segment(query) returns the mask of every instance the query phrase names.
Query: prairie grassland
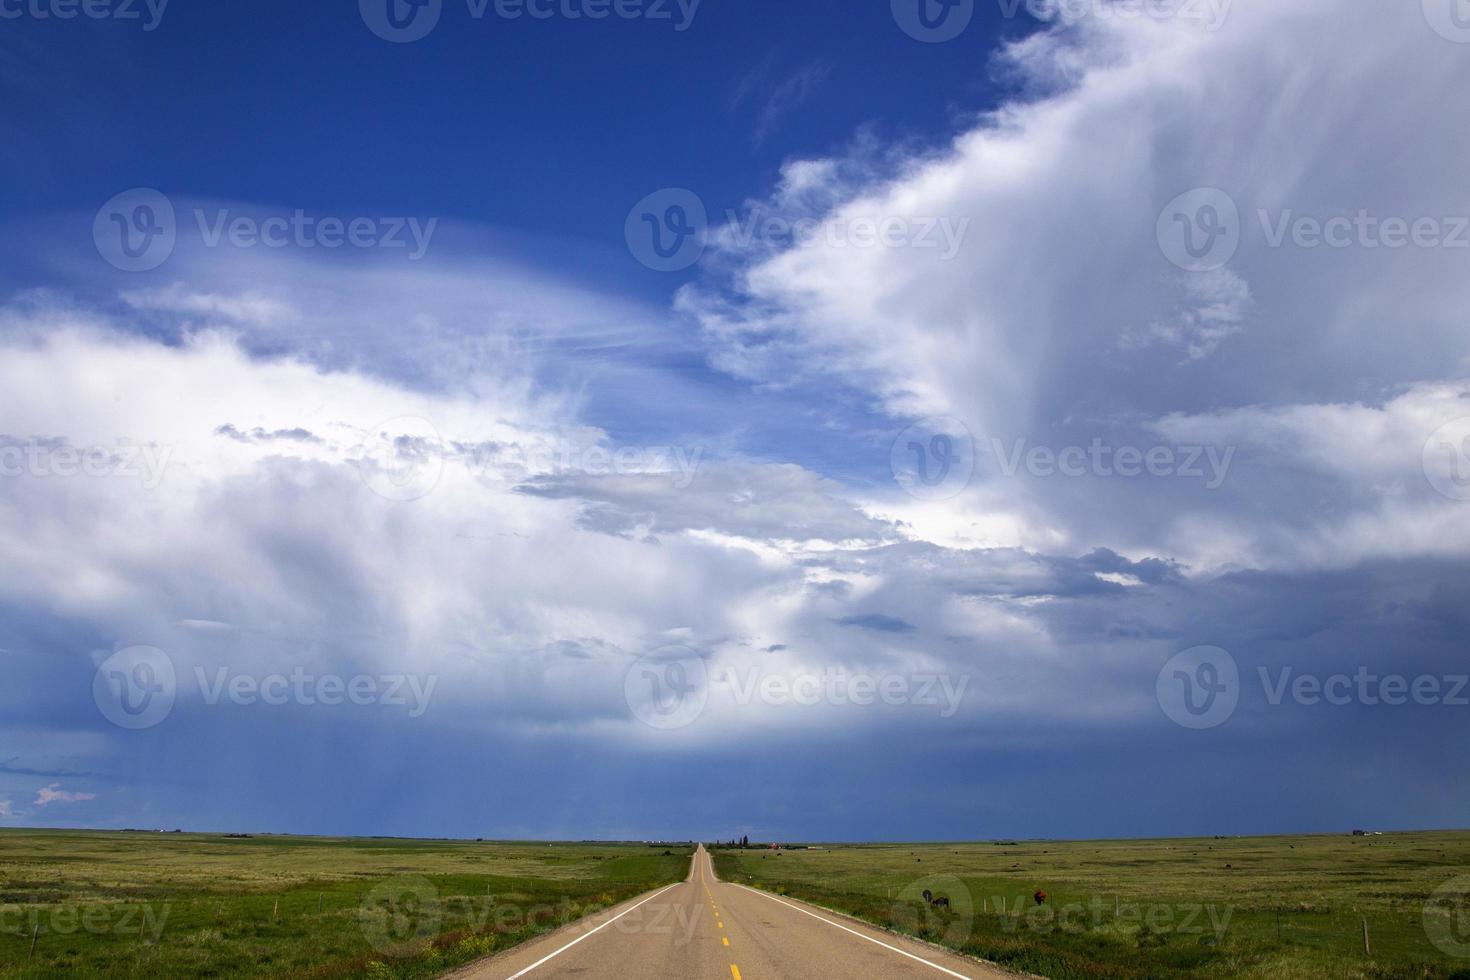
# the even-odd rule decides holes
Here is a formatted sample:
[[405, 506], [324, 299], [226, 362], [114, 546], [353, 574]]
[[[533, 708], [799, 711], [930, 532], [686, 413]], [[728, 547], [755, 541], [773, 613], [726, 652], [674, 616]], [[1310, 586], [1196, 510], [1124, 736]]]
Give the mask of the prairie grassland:
[[184, 834], [63, 831], [4, 831], [0, 833], [0, 978], [98, 977], [163, 979], [205, 977], [411, 978], [433, 976], [687, 875], [690, 851], [687, 847], [310, 838], [267, 836], [245, 838]]
[[[713, 850], [721, 878], [792, 895], [1016, 969], [1050, 978], [1257, 978], [1261, 980], [1320, 980], [1414, 978], [1470, 980], [1470, 909], [1461, 879], [1456, 902], [1430, 901], [1436, 890], [1470, 873], [1470, 832], [1425, 832], [1362, 837], [1328, 836], [1130, 841], [833, 846], [810, 850]], [[949, 906], [936, 908], [921, 898], [925, 889]], [[1367, 922], [1371, 952], [1364, 951], [1363, 922]]]

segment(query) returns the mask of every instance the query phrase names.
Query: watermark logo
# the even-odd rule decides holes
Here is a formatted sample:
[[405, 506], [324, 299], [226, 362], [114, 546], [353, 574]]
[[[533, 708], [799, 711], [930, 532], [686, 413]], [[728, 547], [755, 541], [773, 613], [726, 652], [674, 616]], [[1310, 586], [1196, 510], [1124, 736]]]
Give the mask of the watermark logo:
[[975, 0], [891, 0], [891, 9], [895, 22], [910, 37], [923, 43], [943, 43], [959, 37], [969, 27], [975, 12]]
[[[619, 19], [671, 23], [675, 32], [681, 33], [691, 28], [702, 0], [465, 0], [466, 13], [471, 21], [479, 22], [492, 15], [499, 20], [516, 21], [525, 18], [538, 21], [563, 20], [569, 21]], [[359, 0], [360, 14], [368, 29], [379, 38], [394, 43], [411, 43], [427, 37], [439, 24], [443, 11], [443, 0]]]
[[1241, 686], [1237, 662], [1226, 650], [1212, 646], [1200, 646], [1181, 652], [1170, 659], [1159, 673], [1156, 682], [1156, 698], [1165, 715], [1182, 727], [1197, 730], [1211, 729], [1223, 724], [1232, 716], [1239, 702]]
[[94, 700], [104, 717], [118, 727], [130, 730], [142, 730], [158, 725], [169, 715], [173, 708], [177, 694], [177, 682], [174, 664], [165, 652], [153, 646], [132, 646], [114, 653], [99, 666], [94, 676], [93, 689]]
[[711, 246], [734, 250], [746, 254], [817, 248], [837, 250], [905, 249], [928, 252], [943, 262], [955, 259], [961, 252], [972, 221], [968, 216], [856, 213], [838, 210], [822, 216], [774, 212], [761, 205], [744, 209], [726, 209], [719, 224], [712, 224], [709, 211], [699, 196], [684, 188], [669, 188], [648, 195], [630, 211], [625, 222], [625, 237], [630, 251], [639, 262], [656, 271], [682, 271], [697, 263]]
[[443, 441], [433, 425], [421, 417], [405, 416], [388, 420], [377, 426], [353, 452], [352, 460], [364, 482], [373, 492], [386, 499], [397, 502], [411, 502], [429, 495], [438, 485], [444, 469]]
[[[1275, 709], [1287, 703], [1306, 708], [1350, 706], [1383, 707], [1470, 708], [1470, 674], [1379, 674], [1362, 664], [1352, 673], [1341, 672], [1329, 674], [1299, 671], [1292, 665], [1273, 667], [1261, 665], [1254, 671], [1263, 704]], [[1173, 657], [1157, 678], [1157, 698], [1167, 717], [1184, 727], [1194, 729], [1214, 728], [1228, 720], [1236, 709], [1245, 686], [1233, 657], [1217, 647], [1198, 647]]]
[[1233, 258], [1240, 244], [1241, 227], [1238, 207], [1228, 193], [1216, 188], [1198, 188], [1183, 193], [1168, 203], [1159, 214], [1156, 225], [1156, 236], [1161, 251], [1170, 262], [1191, 273], [1219, 270]]
[[438, 892], [431, 882], [421, 876], [402, 876], [379, 884], [370, 890], [359, 905], [359, 921], [362, 932], [374, 949], [384, 955], [397, 958], [415, 955], [441, 931], [443, 912]]
[[1464, 44], [1470, 43], [1470, 0], [1422, 0], [1424, 15], [1430, 27], [1442, 37], [1452, 42]]
[[443, 0], [359, 0], [360, 15], [370, 31], [382, 39], [394, 43], [410, 43], [423, 39], [436, 28], [442, 14]]
[[705, 661], [691, 650], [680, 646], [669, 646], [639, 658], [628, 670], [624, 679], [625, 700], [635, 717], [653, 728], [666, 731], [684, 728], [696, 721], [705, 710], [709, 694], [709, 678]]
[[1435, 431], [1425, 443], [1422, 459], [1423, 471], [1431, 486], [1444, 497], [1459, 501], [1470, 501], [1470, 417], [1464, 417], [1445, 424]]
[[957, 419], [949, 417], [930, 417], [907, 427], [892, 444], [890, 455], [891, 470], [895, 480], [907, 493], [918, 499], [931, 502], [950, 499], [962, 493], [969, 485], [975, 466], [975, 447], [973, 438], [967, 427]]
[[959, 946], [970, 938], [974, 926], [975, 910], [971, 893], [961, 879], [949, 874], [935, 874], [912, 881], [894, 896], [890, 911], [891, 922], [900, 931], [951, 946]]
[[116, 195], [101, 207], [94, 218], [93, 237], [97, 250], [104, 260], [121, 271], [130, 272], [150, 271], [161, 265], [171, 256], [177, 241], [177, 221], [172, 203], [163, 193], [150, 188], [135, 188]]
[[1470, 876], [1459, 876], [1443, 884], [1433, 892], [1423, 908], [1422, 921], [1426, 935], [1434, 946], [1446, 955], [1461, 959], [1470, 959]]
[[341, 248], [403, 250], [408, 261], [417, 261], [426, 256], [439, 223], [439, 218], [313, 215], [301, 209], [265, 217], [237, 213], [228, 208], [191, 210], [192, 223], [181, 227], [172, 202], [158, 190], [140, 188], [121, 193], [103, 205], [94, 218], [93, 238], [100, 255], [110, 264], [125, 272], [145, 272], [158, 268], [172, 256], [182, 230], [197, 234], [204, 248], [336, 250]]
[[647, 268], [661, 272], [675, 272], [687, 269], [699, 261], [707, 247], [708, 215], [702, 200], [692, 191], [681, 188], [671, 188], [654, 192], [637, 203], [628, 214], [625, 224], [625, 239], [631, 254]]

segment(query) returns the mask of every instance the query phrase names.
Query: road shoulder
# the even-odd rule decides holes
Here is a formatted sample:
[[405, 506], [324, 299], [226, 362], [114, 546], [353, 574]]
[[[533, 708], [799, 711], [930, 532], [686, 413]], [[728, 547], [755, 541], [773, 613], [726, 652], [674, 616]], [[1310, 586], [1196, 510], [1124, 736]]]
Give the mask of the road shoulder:
[[993, 962], [883, 926], [868, 921], [840, 911], [787, 894], [780, 894], [738, 883], [719, 881], [723, 884], [729, 884], [760, 896], [801, 906], [814, 915], [831, 919], [838, 924], [869, 934], [875, 939], [882, 938], [886, 941], [899, 940], [891, 945], [907, 944], [915, 948], [914, 952], [926, 952], [938, 959], [955, 959], [970, 968], [981, 971], [976, 980], [1047, 980], [1038, 975], [1014, 971]]
[[495, 953], [441, 975], [440, 980], [489, 980], [509, 976], [573, 942], [609, 924], [658, 895], [688, 882], [687, 878], [642, 893], [612, 907], [596, 912], [544, 934]]

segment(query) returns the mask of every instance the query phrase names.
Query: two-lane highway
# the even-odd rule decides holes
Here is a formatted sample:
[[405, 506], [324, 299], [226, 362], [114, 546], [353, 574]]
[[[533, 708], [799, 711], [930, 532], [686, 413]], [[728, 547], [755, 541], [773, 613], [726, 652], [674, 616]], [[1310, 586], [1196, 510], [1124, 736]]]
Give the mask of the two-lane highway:
[[700, 846], [694, 857], [688, 878], [454, 974], [454, 980], [538, 980], [569, 977], [632, 980], [871, 980], [935, 980], [944, 976], [980, 980], [1001, 980], [1015, 975], [874, 928], [794, 900], [717, 880], [709, 854]]

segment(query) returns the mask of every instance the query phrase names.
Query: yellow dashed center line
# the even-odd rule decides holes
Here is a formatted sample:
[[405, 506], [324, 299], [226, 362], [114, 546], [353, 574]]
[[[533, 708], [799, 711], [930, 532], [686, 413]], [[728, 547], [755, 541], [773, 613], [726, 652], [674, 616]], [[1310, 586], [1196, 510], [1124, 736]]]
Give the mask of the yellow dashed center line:
[[722, 937], [722, 941], [723, 945], [727, 947], [730, 945], [728, 937]]
[[741, 975], [739, 970], [737, 966], [731, 963], [731, 969], [733, 980], [741, 980]]

